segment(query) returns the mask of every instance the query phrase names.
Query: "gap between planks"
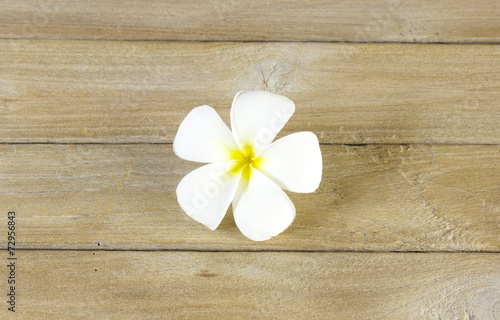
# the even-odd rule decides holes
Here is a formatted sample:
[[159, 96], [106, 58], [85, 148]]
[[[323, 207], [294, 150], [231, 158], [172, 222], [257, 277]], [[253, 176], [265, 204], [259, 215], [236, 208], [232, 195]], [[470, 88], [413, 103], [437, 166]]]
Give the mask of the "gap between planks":
[[482, 42], [415, 42], [393, 41], [376, 41], [378, 40], [368, 41], [342, 40], [323, 41], [295, 40], [205, 40], [159, 39], [111, 39], [106, 38], [100, 39], [64, 38], [40, 38], [36, 37], [24, 38], [4, 38], [0, 37], [0, 41], [23, 41], [27, 40], [32, 41], [52, 41], [56, 42], [61, 41], [77, 41], [108, 42], [135, 43], [139, 42], [154, 43], [207, 43], [211, 43], [215, 44], [219, 43], [250, 44], [267, 44], [271, 43], [284, 44], [324, 44], [367, 45], [371, 44], [388, 45], [423, 45], [427, 46], [440, 45], [461, 46], [468, 45], [500, 45], [500, 41]]
[[[0, 145], [60, 145], [64, 146], [79, 145], [108, 145], [117, 146], [122, 145], [126, 146], [131, 145], [173, 145], [173, 142], [0, 142]], [[413, 145], [432, 146], [475, 146], [479, 145], [486, 146], [493, 146], [500, 145], [497, 143], [466, 143], [468, 142], [460, 143], [389, 143], [336, 143], [320, 142], [319, 144], [322, 146], [351, 146], [355, 147], [372, 146], [409, 146]], [[277, 139], [273, 140], [276, 141]]]
[[405, 250], [406, 251], [386, 250], [379, 251], [375, 250], [306, 250], [300, 249], [296, 250], [290, 249], [279, 249], [275, 250], [263, 249], [250, 250], [226, 249], [164, 249], [140, 249], [98, 248], [94, 249], [90, 248], [20, 248], [15, 251], [53, 251], [100, 252], [203, 252], [212, 253], [223, 252], [246, 253], [344, 253], [367, 254], [433, 254], [437, 253], [448, 254], [500, 254], [500, 251], [490, 250], [479, 250], [475, 251], [471, 250], [429, 251]]

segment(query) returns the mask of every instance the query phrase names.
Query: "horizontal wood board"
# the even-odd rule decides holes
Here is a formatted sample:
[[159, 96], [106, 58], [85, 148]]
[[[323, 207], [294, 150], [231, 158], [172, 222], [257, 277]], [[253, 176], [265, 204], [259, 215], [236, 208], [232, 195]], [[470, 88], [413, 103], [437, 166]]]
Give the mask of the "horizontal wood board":
[[25, 41], [3, 40], [0, 46], [0, 142], [99, 143], [157, 143], [172, 142], [179, 124], [192, 108], [205, 104], [212, 105], [229, 125], [229, 111], [233, 97], [239, 90], [260, 89], [286, 95], [296, 103], [296, 111], [281, 135], [303, 130], [316, 132], [321, 143], [368, 144], [387, 143], [500, 144], [500, 49], [494, 45], [337, 44], [317, 43], [209, 43], [62, 41]]
[[173, 252], [20, 251], [18, 258], [17, 312], [8, 319], [243, 319], [489, 319], [498, 319], [500, 315], [500, 258], [498, 254], [442, 254], [393, 253], [389, 254], [325, 253]]
[[[20, 248], [150, 250], [155, 249], [210, 250], [312, 250], [387, 251], [500, 251], [500, 145], [459, 146], [397, 145], [358, 146], [322, 145], [323, 161], [323, 180], [318, 190], [311, 194], [288, 193], [296, 206], [297, 217], [289, 229], [271, 241], [253, 242], [245, 238], [237, 229], [230, 211], [217, 230], [212, 231], [188, 217], [177, 204], [175, 188], [183, 176], [200, 165], [177, 158], [172, 151], [172, 145], [28, 145], [0, 145], [0, 211], [15, 210], [17, 215]], [[0, 246], [6, 248], [6, 237], [0, 239]], [[5, 225], [7, 218], [1, 216], [0, 223]]]
[[0, 5], [0, 38], [84, 39], [225, 41], [342, 41], [359, 42], [482, 43], [500, 42], [500, 6], [497, 0], [444, 0], [440, 1], [422, 0], [409, 1], [401, 0], [387, 0], [291, 1], [277, 0], [241, 1], [151, 0], [147, 1], [133, 0], [82, 1], [74, 0], [23, 0], [15, 1], [1, 0]]

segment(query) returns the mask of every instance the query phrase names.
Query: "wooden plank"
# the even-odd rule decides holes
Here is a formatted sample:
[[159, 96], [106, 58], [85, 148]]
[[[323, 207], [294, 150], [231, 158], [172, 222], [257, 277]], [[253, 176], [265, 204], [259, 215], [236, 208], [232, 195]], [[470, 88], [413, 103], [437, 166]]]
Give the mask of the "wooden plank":
[[[6, 224], [7, 211], [17, 212], [20, 248], [129, 249], [246, 250], [307, 250], [406, 251], [500, 251], [500, 146], [454, 146], [404, 145], [354, 146], [322, 145], [324, 168], [321, 186], [314, 194], [289, 194], [297, 210], [297, 216], [291, 227], [279, 236], [269, 241], [253, 242], [245, 238], [236, 227], [230, 211], [216, 231], [212, 231], [188, 217], [178, 206], [175, 193], [176, 186], [183, 176], [200, 165], [179, 159], [173, 154], [172, 145], [0, 145], [0, 212], [6, 213], [0, 217], [0, 225]], [[1, 248], [6, 248], [6, 238], [1, 237]]]
[[4, 41], [0, 46], [0, 142], [97, 142], [108, 143], [131, 142], [172, 142], [179, 124], [191, 109], [202, 104], [213, 105], [227, 123], [232, 98], [240, 89], [265, 89], [288, 96], [296, 102], [297, 110], [282, 134], [305, 130], [314, 131], [323, 143], [478, 143], [500, 144], [500, 53], [499, 46], [481, 45], [402, 45], [303, 43], [198, 43], [67, 41]]
[[491, 254], [339, 253], [329, 253], [169, 252], [130, 252], [18, 251], [16, 297], [16, 314], [8, 313], [5, 302], [0, 314], [15, 319], [252, 319], [494, 319], [500, 317], [500, 254]]
[[0, 16], [1, 25], [0, 38], [109, 39], [158, 40], [249, 41], [380, 41], [403, 42], [500, 42], [500, 7], [496, 0], [447, 0], [439, 1], [421, 0], [415, 1], [393, 0], [287, 1], [282, 0], [240, 1], [153, 0], [145, 2], [137, 0], [117, 0], [88, 2], [75, 0], [8, 1], [2, 0]]

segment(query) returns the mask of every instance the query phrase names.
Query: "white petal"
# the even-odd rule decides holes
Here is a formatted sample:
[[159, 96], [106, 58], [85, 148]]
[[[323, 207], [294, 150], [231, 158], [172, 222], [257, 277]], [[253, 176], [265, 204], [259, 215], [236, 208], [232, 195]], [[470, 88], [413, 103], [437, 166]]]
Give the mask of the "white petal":
[[315, 191], [318, 187], [321, 181], [322, 173], [322, 156], [318, 140], [315, 134], [311, 132], [298, 132], [282, 138], [276, 141], [263, 151], [259, 156], [260, 161], [258, 169], [282, 188], [289, 191], [306, 193]]
[[174, 139], [173, 148], [177, 156], [186, 160], [201, 162], [211, 162], [229, 160], [231, 151], [237, 149], [237, 146], [230, 130], [213, 108], [205, 105], [196, 108], [191, 111], [182, 122]]
[[295, 110], [295, 105], [291, 100], [285, 97], [264, 91], [240, 91], [234, 98], [231, 111], [231, 125], [234, 137], [241, 150], [247, 145], [251, 145], [257, 154], [270, 144], [289, 119]]
[[179, 204], [182, 208], [189, 216], [213, 230], [220, 224], [237, 190], [241, 175], [233, 174], [229, 173], [229, 169], [235, 164], [231, 162], [219, 162], [205, 165], [191, 172], [184, 177], [179, 184], [176, 191]]
[[233, 213], [236, 224], [242, 233], [248, 238], [255, 241], [259, 241], [266, 240], [282, 232], [291, 224], [295, 217], [295, 207], [286, 194], [274, 183], [257, 170], [251, 167], [252, 172], [249, 181], [242, 180], [240, 186], [245, 188], [239, 190], [233, 202]]

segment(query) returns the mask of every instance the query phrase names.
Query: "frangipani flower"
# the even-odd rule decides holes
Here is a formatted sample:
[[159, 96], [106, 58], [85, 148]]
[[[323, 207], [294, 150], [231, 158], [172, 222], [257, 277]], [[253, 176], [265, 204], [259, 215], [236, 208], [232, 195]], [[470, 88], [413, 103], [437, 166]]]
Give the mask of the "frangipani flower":
[[193, 109], [182, 122], [173, 143], [173, 148], [176, 155], [183, 159], [207, 164], [187, 174], [180, 182], [176, 191], [179, 204], [189, 216], [213, 230], [218, 227], [232, 201], [234, 219], [241, 232], [250, 239], [256, 241], [266, 240], [282, 232], [291, 224], [295, 217], [295, 207], [283, 189], [295, 192], [308, 193], [316, 190], [321, 180], [322, 172], [322, 159], [317, 136], [311, 132], [298, 132], [272, 142], [296, 109], [294, 103], [285, 97], [264, 91], [242, 91], [237, 93], [233, 101], [230, 116], [232, 133], [213, 108], [205, 105]]

